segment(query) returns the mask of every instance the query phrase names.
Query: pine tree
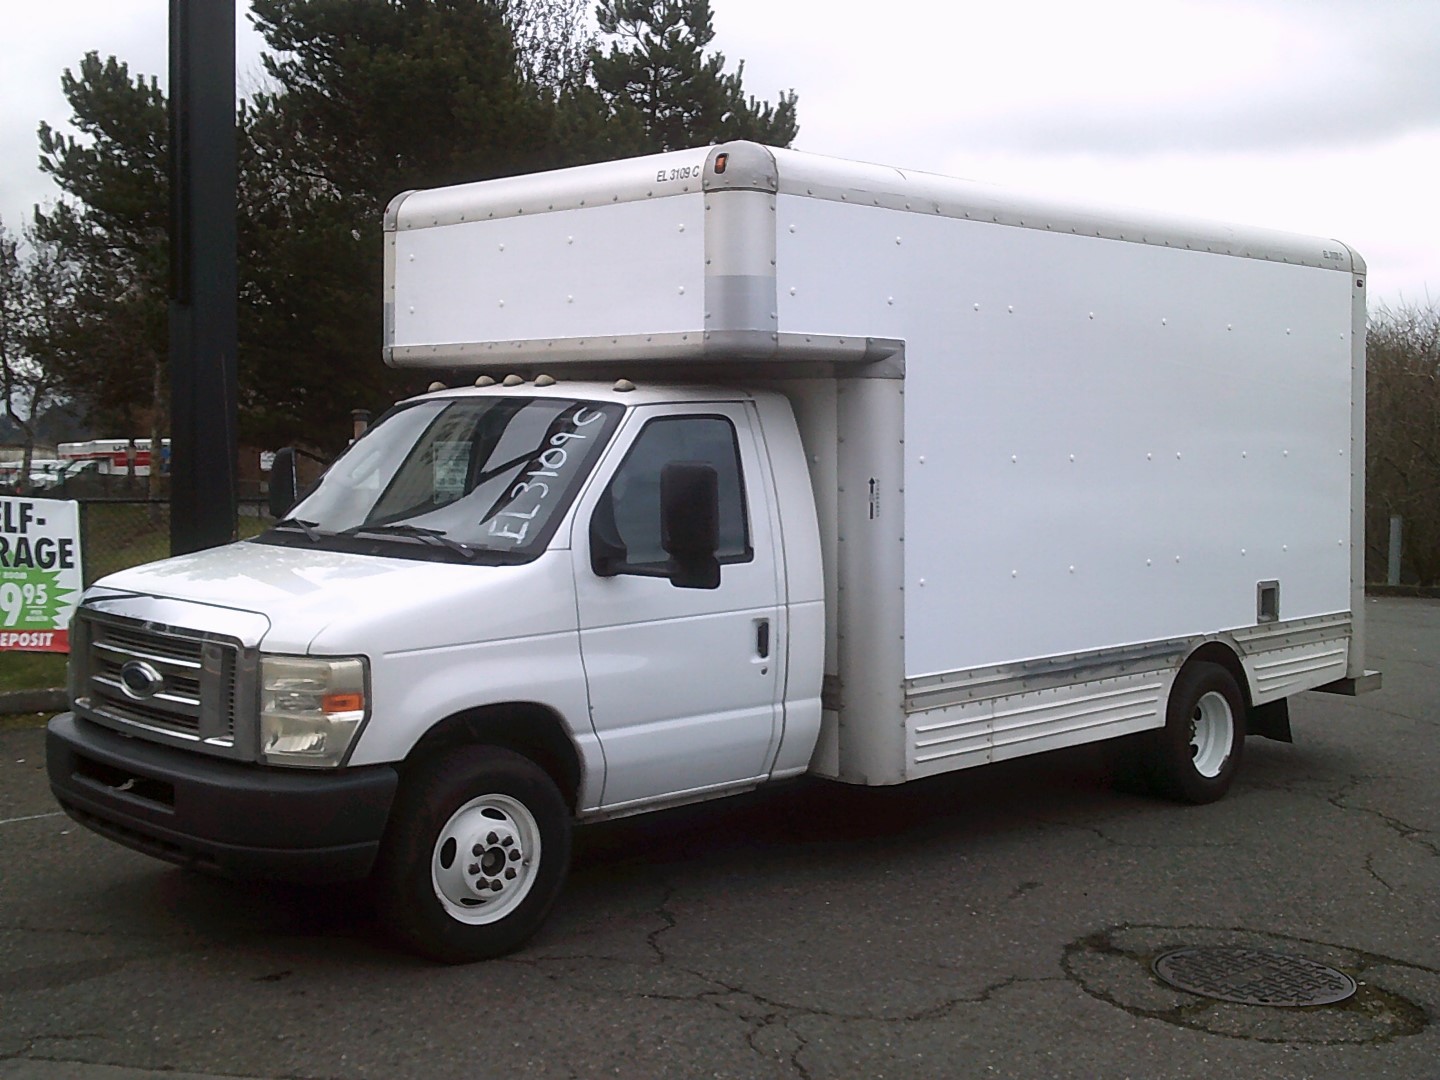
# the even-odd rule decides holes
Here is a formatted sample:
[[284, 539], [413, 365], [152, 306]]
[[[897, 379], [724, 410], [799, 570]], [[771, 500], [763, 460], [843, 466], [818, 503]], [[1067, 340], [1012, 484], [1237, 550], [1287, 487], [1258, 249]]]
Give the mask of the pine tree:
[[39, 126], [40, 168], [53, 176], [65, 197], [53, 210], [35, 212], [35, 244], [50, 250], [54, 261], [73, 267], [73, 294], [61, 319], [58, 311], [43, 341], [35, 341], [35, 356], [53, 373], [68, 396], [85, 404], [97, 421], [127, 436], [148, 428], [153, 438], [165, 429], [167, 401], [168, 179], [166, 100], [154, 77], [131, 76], [126, 63], [91, 52], [83, 58], [76, 73], [66, 69], [61, 81], [79, 136], [61, 135], [45, 122]]
[[591, 50], [592, 80], [613, 121], [640, 134], [636, 152], [670, 150], [741, 138], [787, 147], [798, 133], [795, 92], [782, 93], [776, 106], [745, 95], [743, 87], [743, 61], [733, 73], [726, 73], [723, 53], [706, 51], [715, 37], [709, 0], [601, 0], [596, 13], [607, 46]]
[[[551, 138], [556, 90], [541, 79], [565, 77], [564, 56], [537, 57], [538, 75], [521, 62], [505, 6], [471, 0], [255, 0], [253, 18], [274, 54], [263, 59], [275, 89], [259, 95], [245, 113], [246, 143], [242, 150], [242, 393], [254, 437], [307, 439], [323, 446], [344, 440], [352, 407], [381, 408], [416, 385], [417, 375], [387, 371], [379, 360], [382, 300], [382, 215], [387, 202], [403, 190], [501, 176], [560, 164]], [[539, 19], [553, 9], [533, 0], [527, 17]]]

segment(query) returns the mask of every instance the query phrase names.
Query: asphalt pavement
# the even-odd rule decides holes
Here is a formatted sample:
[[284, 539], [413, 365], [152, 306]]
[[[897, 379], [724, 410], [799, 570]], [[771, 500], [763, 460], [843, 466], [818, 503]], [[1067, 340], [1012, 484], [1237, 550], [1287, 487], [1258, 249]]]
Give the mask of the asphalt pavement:
[[[1210, 807], [1181, 807], [1110, 789], [1099, 752], [1082, 748], [879, 792], [803, 781], [755, 795], [580, 830], [571, 882], [541, 937], [516, 957], [463, 967], [438, 967], [393, 948], [375, 926], [362, 888], [305, 888], [223, 882], [184, 872], [104, 841], [59, 814], [45, 783], [42, 731], [0, 731], [0, 1080], [193, 1080], [197, 1077], [296, 1078], [679, 1077], [1440, 1078], [1440, 600], [1369, 600], [1370, 666], [1384, 670], [1385, 690], [1356, 700], [1310, 693], [1292, 702], [1293, 746], [1255, 739], [1231, 795]], [[1295, 956], [1353, 977], [1358, 993], [1341, 1004], [1286, 1008], [1220, 1002], [1167, 987], [1150, 970], [1156, 956], [1183, 947], [1263, 950]]]

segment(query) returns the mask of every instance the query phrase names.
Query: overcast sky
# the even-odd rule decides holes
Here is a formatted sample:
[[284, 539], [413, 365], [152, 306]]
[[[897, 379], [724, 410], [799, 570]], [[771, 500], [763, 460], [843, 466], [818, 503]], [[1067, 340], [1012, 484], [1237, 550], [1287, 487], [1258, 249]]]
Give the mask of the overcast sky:
[[[712, 0], [718, 45], [732, 63], [744, 59], [746, 88], [764, 99], [792, 86], [799, 94], [799, 149], [948, 174], [1095, 201], [1139, 206], [1339, 238], [1367, 258], [1372, 303], [1440, 299], [1440, 0], [1006, 0], [1002, 3], [955, 0], [788, 0]], [[35, 166], [37, 123], [63, 124], [69, 113], [59, 90], [60, 73], [92, 48], [166, 80], [167, 0], [57, 0], [9, 5], [6, 62], [0, 66], [0, 219], [16, 232], [33, 204], [58, 194]], [[260, 44], [238, 2], [241, 92], [258, 78]]]

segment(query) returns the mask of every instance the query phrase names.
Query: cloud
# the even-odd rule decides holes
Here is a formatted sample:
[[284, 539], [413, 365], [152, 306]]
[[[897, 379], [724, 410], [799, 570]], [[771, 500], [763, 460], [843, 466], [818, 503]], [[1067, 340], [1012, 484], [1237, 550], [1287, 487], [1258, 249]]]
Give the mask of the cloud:
[[[11, 47], [0, 70], [0, 212], [7, 229], [16, 233], [34, 205], [57, 201], [61, 192], [38, 168], [37, 128], [42, 120], [61, 130], [69, 131], [70, 110], [59, 86], [63, 70], [76, 70], [86, 52], [95, 50], [103, 58], [113, 55], [128, 64], [131, 76], [157, 76], [162, 86], [168, 81], [168, 7], [157, 0], [107, 0], [103, 3], [69, 0], [60, 16], [52, 4], [15, 4], [7, 13], [7, 31], [10, 42], [23, 42], [23, 47]], [[237, 0], [237, 69], [242, 90], [258, 79], [258, 55], [262, 44], [248, 21], [248, 0]]]
[[1440, 64], [1433, 59], [1440, 48], [1440, 28], [1432, 36], [1401, 39], [1371, 33], [1367, 46], [1319, 51], [1312, 67], [1292, 57], [1282, 74], [1254, 68], [1227, 85], [1184, 89], [1177, 94], [1164, 82], [1134, 85], [1121, 101], [1106, 94], [1091, 96], [1079, 85], [1073, 97], [1039, 108], [1008, 109], [1003, 105], [957, 117], [945, 130], [946, 137], [992, 148], [1133, 155], [1170, 152], [1311, 150], [1344, 145], [1358, 148], [1416, 132], [1440, 129]]
[[[751, 0], [729, 0], [715, 16], [728, 55], [746, 59], [747, 84], [758, 94], [793, 85], [799, 92], [802, 138], [848, 128], [881, 132], [881, 140], [990, 149], [1135, 155], [1176, 151], [1236, 151], [1368, 144], [1440, 126], [1440, 6], [1432, 0], [1374, 0], [1361, 6], [1339, 0], [1145, 0], [1094, 0], [1083, 4], [1017, 0], [1001, 7], [892, 0], [882, 22], [850, 0], [834, 0], [823, 39], [817, 42], [813, 24], [787, 12], [760, 24]], [[726, 38], [726, 28], [744, 19], [745, 33]]]

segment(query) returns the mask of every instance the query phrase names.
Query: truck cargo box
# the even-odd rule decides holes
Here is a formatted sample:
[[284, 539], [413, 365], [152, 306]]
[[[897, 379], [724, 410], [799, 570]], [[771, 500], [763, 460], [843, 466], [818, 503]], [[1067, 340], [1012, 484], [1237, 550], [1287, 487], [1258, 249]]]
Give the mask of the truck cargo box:
[[386, 360], [398, 365], [756, 380], [787, 392], [800, 418], [821, 517], [827, 588], [827, 722], [816, 764], [822, 773], [883, 783], [1155, 726], [1181, 659], [1220, 637], [1243, 658], [1252, 705], [1361, 674], [1364, 263], [1340, 242], [1068, 204], [967, 182], [744, 144], [731, 145], [400, 196], [387, 211]]

